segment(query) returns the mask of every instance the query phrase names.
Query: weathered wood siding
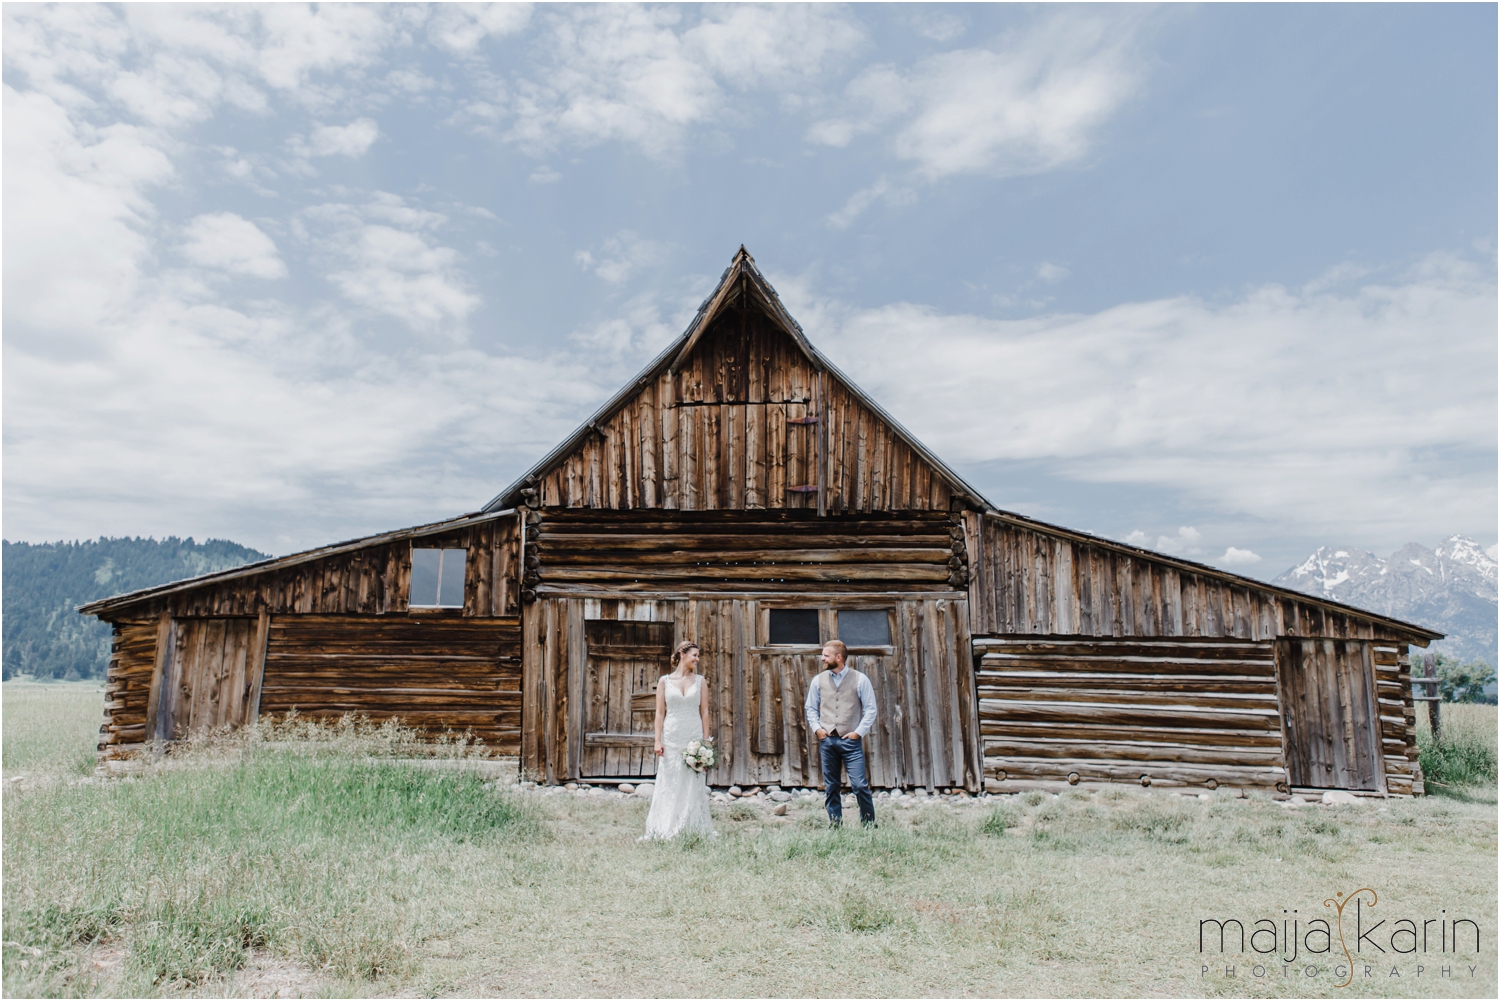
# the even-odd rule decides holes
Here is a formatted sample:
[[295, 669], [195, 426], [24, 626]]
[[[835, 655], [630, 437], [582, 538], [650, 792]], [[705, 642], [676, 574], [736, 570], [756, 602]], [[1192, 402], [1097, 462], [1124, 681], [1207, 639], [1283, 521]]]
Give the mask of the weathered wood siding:
[[1141, 782], [1144, 776], [1152, 786], [1243, 787], [1287, 790], [1279, 716], [1275, 656], [1270, 642], [1149, 638], [1113, 640], [1087, 637], [1030, 637], [974, 638], [979, 710], [986, 776], [993, 790], [1066, 782]]
[[[115, 646], [107, 678], [108, 692], [100, 749], [106, 756], [132, 751], [154, 739], [170, 740], [192, 731], [241, 725], [256, 718], [270, 632], [282, 639], [274, 660], [284, 667], [300, 636], [330, 636], [333, 646], [317, 656], [330, 687], [316, 712], [326, 716], [334, 705], [347, 703], [374, 717], [400, 716], [427, 730], [463, 729], [477, 719], [476, 729], [492, 748], [514, 754], [518, 746], [519, 684], [520, 536], [519, 516], [507, 515], [449, 531], [414, 535], [264, 569], [133, 602], [115, 624]], [[397, 642], [387, 663], [362, 643], [365, 636], [378, 644], [382, 635], [370, 622], [393, 621], [391, 635], [436, 637], [439, 632], [452, 634], [461, 648], [470, 626], [490, 620], [494, 636], [510, 635], [497, 677], [513, 676], [498, 689], [479, 688], [472, 708], [462, 708], [464, 685], [440, 679], [444, 671], [473, 675], [472, 650], [446, 662], [441, 644], [415, 661], [400, 659], [411, 650]], [[412, 547], [467, 548], [463, 608], [448, 610], [408, 609]], [[362, 670], [409, 672], [413, 681], [372, 686], [358, 679]], [[426, 691], [427, 682], [455, 692], [445, 702]], [[401, 692], [408, 691], [412, 701], [402, 709]], [[438, 674], [418, 670], [424, 662]], [[497, 713], [512, 715], [497, 723]], [[275, 692], [269, 705], [279, 708]]]
[[1381, 727], [1376, 701], [1373, 652], [1369, 643], [1326, 639], [1282, 639], [1275, 643], [1288, 774], [1291, 786], [1372, 791], [1384, 791]]
[[402, 539], [278, 568], [216, 582], [212, 580], [192, 589], [151, 599], [131, 609], [131, 616], [155, 615], [165, 610], [177, 618], [240, 616], [296, 614], [406, 615], [412, 547], [468, 548], [463, 615], [483, 617], [518, 615], [518, 520], [509, 515], [453, 531]]
[[615, 512], [548, 510], [529, 514], [526, 544], [526, 588], [547, 591], [602, 591], [701, 592], [763, 590], [926, 592], [962, 587], [966, 556], [959, 517], [943, 511], [818, 517], [811, 511], [715, 512]]
[[156, 620], [122, 620], [114, 623], [111, 655], [106, 672], [104, 718], [100, 731], [99, 751], [106, 759], [146, 742], [147, 711], [150, 699], [152, 676], [156, 655], [158, 624]]
[[1217, 637], [1264, 641], [1286, 636], [1368, 640], [1397, 638], [1389, 629], [1367, 617], [1257, 587], [1253, 581], [1191, 569], [1095, 540], [1017, 523], [1004, 516], [966, 514], [969, 537], [971, 626], [975, 635], [1052, 635], [1114, 637]]
[[737, 307], [722, 312], [677, 371], [665, 371], [643, 386], [636, 397], [597, 425], [589, 439], [539, 480], [536, 504], [542, 507], [685, 510], [770, 509], [818, 510], [821, 488], [826, 512], [949, 510], [952, 495], [948, 484], [890, 425], [862, 403], [830, 372], [819, 373], [793, 340], [757, 309]]
[[497, 754], [518, 754], [521, 722], [520, 621], [514, 617], [484, 620], [458, 617], [388, 618], [340, 616], [281, 616], [271, 619], [259, 708], [261, 716], [283, 715], [294, 709], [303, 716], [332, 717], [355, 712], [376, 721], [394, 718], [436, 737], [446, 731], [470, 731]]
[[254, 717], [254, 702], [264, 651], [266, 621], [263, 617], [243, 618], [180, 619], [169, 622], [171, 645], [153, 685], [158, 697], [148, 707], [148, 739], [174, 739], [190, 733], [243, 725]]
[[[638, 717], [627, 732], [589, 732], [591, 721], [610, 720], [610, 713], [593, 702], [633, 698], [638, 691], [610, 693], [590, 690], [590, 679], [608, 675], [590, 664], [589, 635], [607, 636], [592, 624], [612, 620], [672, 623], [671, 633], [652, 640], [659, 658], [677, 642], [690, 637], [700, 645], [705, 683], [710, 686], [711, 727], [720, 751], [720, 762], [709, 774], [710, 784], [817, 786], [822, 782], [815, 744], [802, 715], [808, 685], [819, 669], [818, 646], [771, 646], [765, 639], [771, 607], [821, 607], [824, 638], [836, 638], [836, 611], [841, 608], [890, 608], [895, 615], [891, 646], [852, 649], [852, 664], [870, 677], [881, 713], [865, 747], [871, 783], [878, 787], [979, 787], [979, 762], [972, 672], [968, 668], [967, 610], [962, 599], [908, 596], [827, 598], [763, 597], [659, 599], [582, 598], [544, 595], [526, 610], [523, 639], [525, 714], [522, 729], [522, 765], [529, 772], [550, 783], [585, 776], [585, 766], [620, 778], [627, 751], [650, 747]], [[647, 660], [649, 653], [638, 649], [632, 656]], [[649, 761], [643, 774], [655, 772]]]

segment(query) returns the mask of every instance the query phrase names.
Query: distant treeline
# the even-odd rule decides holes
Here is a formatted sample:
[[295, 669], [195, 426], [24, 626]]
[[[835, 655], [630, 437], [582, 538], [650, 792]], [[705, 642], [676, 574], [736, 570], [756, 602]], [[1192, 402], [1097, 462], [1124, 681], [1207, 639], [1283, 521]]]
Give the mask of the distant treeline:
[[226, 540], [196, 541], [171, 537], [161, 540], [137, 538], [102, 538], [90, 541], [35, 544], [3, 541], [3, 674], [6, 679], [18, 674], [64, 679], [103, 677], [109, 657], [111, 633], [109, 625], [75, 612], [76, 606], [93, 600], [266, 559], [267, 555]]

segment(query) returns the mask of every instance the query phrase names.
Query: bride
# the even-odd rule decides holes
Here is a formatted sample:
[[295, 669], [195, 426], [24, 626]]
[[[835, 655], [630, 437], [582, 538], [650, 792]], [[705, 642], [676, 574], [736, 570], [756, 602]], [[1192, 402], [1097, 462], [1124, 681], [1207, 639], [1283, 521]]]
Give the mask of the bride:
[[707, 691], [697, 670], [700, 653], [698, 646], [689, 640], [678, 645], [671, 657], [672, 673], [657, 680], [654, 753], [659, 757], [655, 786], [643, 840], [671, 838], [683, 832], [713, 835], [706, 776], [690, 768], [682, 756], [690, 741], [703, 739], [708, 730], [709, 707]]

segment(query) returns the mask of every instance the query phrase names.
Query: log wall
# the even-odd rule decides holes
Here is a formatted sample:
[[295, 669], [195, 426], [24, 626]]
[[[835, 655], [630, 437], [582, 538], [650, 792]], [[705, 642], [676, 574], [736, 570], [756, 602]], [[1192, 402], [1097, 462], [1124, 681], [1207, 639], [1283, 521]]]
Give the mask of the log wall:
[[722, 311], [680, 367], [651, 376], [635, 398], [596, 425], [588, 439], [538, 480], [535, 504], [541, 507], [685, 510], [762, 509], [818, 510], [821, 491], [826, 512], [860, 512], [922, 510], [949, 511], [952, 494], [948, 484], [897, 432], [830, 372], [819, 373], [793, 340], [758, 310], [738, 307]]
[[114, 623], [111, 655], [106, 672], [104, 717], [97, 749], [104, 758], [114, 758], [146, 742], [147, 715], [157, 646], [158, 621], [154, 620], [122, 620]]
[[1416, 734], [1416, 721], [1409, 658], [1405, 645], [1372, 643], [1372, 656], [1376, 678], [1376, 692], [1380, 715], [1381, 741], [1387, 792], [1394, 795], [1425, 795], [1425, 786], [1417, 763], [1419, 755]]
[[974, 639], [979, 710], [987, 786], [997, 792], [1039, 784], [1117, 782], [1209, 789], [1222, 785], [1287, 791], [1273, 647], [1269, 642], [1186, 639], [1105, 640], [1096, 638], [1031, 636]]
[[[866, 748], [871, 783], [878, 787], [978, 788], [979, 775], [972, 673], [968, 668], [967, 610], [962, 599], [852, 595], [814, 599], [777, 596], [668, 599], [590, 598], [543, 595], [526, 611], [523, 641], [525, 712], [522, 729], [522, 766], [531, 774], [549, 783], [587, 777], [584, 763], [611, 759], [590, 754], [595, 747], [610, 746], [625, 751], [649, 746], [650, 715], [644, 702], [601, 733], [585, 731], [601, 714], [593, 702], [610, 696], [590, 691], [591, 665], [588, 637], [594, 622], [617, 620], [672, 623], [672, 629], [660, 636], [659, 673], [666, 673], [666, 655], [677, 641], [690, 638], [700, 645], [703, 674], [710, 693], [711, 727], [720, 750], [720, 762], [709, 774], [710, 784], [817, 786], [822, 782], [815, 744], [802, 715], [808, 684], [820, 669], [817, 646], [771, 646], [767, 641], [767, 617], [772, 606], [822, 608], [822, 639], [835, 638], [838, 608], [890, 608], [895, 616], [891, 647], [853, 648], [853, 665], [870, 677], [880, 711]], [[654, 690], [654, 676], [638, 691], [620, 690], [622, 704]], [[649, 653], [632, 648], [631, 657], [648, 661]]]
[[615, 512], [549, 510], [529, 513], [525, 546], [526, 588], [552, 592], [682, 591], [691, 592], [774, 590], [782, 592], [815, 591], [929, 592], [963, 587], [967, 559], [960, 517], [943, 511], [818, 517], [813, 511], [710, 512]]
[[271, 619], [259, 713], [278, 717], [295, 709], [300, 715], [327, 718], [355, 712], [376, 721], [395, 718], [432, 736], [467, 731], [484, 741], [491, 753], [513, 755], [519, 752], [521, 717], [519, 619], [389, 618], [334, 616], [286, 616]]

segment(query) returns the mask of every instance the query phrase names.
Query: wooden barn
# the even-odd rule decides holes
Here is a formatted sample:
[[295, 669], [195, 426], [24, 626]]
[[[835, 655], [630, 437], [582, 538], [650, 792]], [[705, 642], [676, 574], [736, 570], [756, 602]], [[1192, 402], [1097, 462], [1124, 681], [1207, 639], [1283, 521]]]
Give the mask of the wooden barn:
[[1390, 795], [1420, 794], [1407, 649], [1441, 636], [1417, 626], [996, 509], [814, 349], [742, 247], [684, 334], [566, 440], [476, 514], [374, 536], [95, 602], [81, 609], [114, 624], [101, 752], [116, 757], [189, 732], [284, 713], [396, 717], [432, 732], [468, 729], [540, 782], [616, 782], [652, 774], [653, 688], [677, 640], [700, 643], [721, 754], [711, 784], [819, 786], [819, 764], [800, 709], [823, 642], [841, 638], [874, 684], [882, 713], [866, 749], [874, 786], [1003, 791], [1042, 785], [1118, 782], [1182, 788], [1343, 789]]

